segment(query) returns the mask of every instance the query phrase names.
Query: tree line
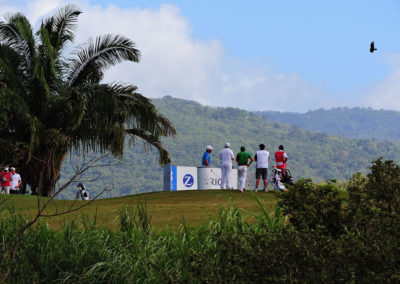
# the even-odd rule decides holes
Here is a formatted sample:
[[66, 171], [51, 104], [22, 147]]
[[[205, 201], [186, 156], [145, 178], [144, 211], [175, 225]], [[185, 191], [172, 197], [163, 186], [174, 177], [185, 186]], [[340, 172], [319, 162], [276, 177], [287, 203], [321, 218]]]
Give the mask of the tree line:
[[305, 113], [282, 112], [270, 111], [259, 111], [254, 113], [271, 122], [276, 122], [299, 126], [300, 127], [312, 131], [321, 132], [348, 137], [362, 139], [374, 138], [380, 140], [391, 140], [400, 141], [400, 133], [396, 127], [400, 122], [400, 112], [391, 110], [375, 110], [371, 108], [359, 108], [337, 107], [339, 108], [313, 110]]
[[[178, 131], [177, 137], [163, 137], [163, 144], [170, 153], [172, 163], [176, 165], [189, 166], [200, 166], [202, 156], [205, 150], [206, 145], [211, 145], [215, 148], [211, 156], [211, 165], [219, 168], [219, 152], [224, 146], [224, 142], [230, 142], [232, 150], [237, 153], [242, 145], [246, 146], [246, 150], [254, 155], [260, 143], [264, 143], [271, 154], [275, 152], [280, 144], [284, 145], [289, 157], [288, 167], [296, 179], [309, 178], [319, 182], [329, 179], [346, 180], [355, 172], [367, 173], [369, 162], [379, 157], [400, 161], [400, 145], [394, 141], [382, 141], [374, 139], [354, 139], [333, 135], [308, 131], [296, 126], [266, 121], [260, 117], [241, 109], [205, 106], [196, 102], [167, 96], [160, 99], [151, 100], [160, 113], [169, 118]], [[101, 169], [90, 172], [87, 178], [100, 176], [98, 180], [88, 186], [93, 189], [100, 188], [105, 184], [113, 182], [111, 177], [115, 177], [115, 191], [106, 193], [108, 197], [162, 190], [163, 174], [162, 169], [158, 164], [157, 152], [150, 149], [146, 152], [140, 142], [132, 147], [126, 142], [122, 163], [119, 167]], [[74, 171], [74, 167], [77, 156], [73, 155], [65, 161], [62, 174], [68, 177]], [[66, 191], [62, 198], [71, 198], [75, 193]], [[255, 171], [253, 165], [248, 171]]]

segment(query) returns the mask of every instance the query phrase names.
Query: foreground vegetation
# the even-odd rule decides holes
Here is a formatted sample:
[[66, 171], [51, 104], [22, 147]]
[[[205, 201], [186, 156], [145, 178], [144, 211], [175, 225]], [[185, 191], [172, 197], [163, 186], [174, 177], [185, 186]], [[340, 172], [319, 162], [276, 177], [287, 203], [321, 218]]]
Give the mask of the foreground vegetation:
[[[152, 218], [143, 202], [135, 207], [121, 207], [119, 211], [119, 230], [111, 230], [97, 224], [96, 219], [87, 219], [82, 229], [74, 222], [66, 224], [62, 230], [52, 230], [44, 223], [30, 229], [18, 245], [17, 260], [9, 263], [11, 256], [3, 253], [3, 262], [0, 268], [3, 274], [10, 268], [7, 282], [122, 283], [159, 283], [172, 282], [176, 283], [231, 282], [243, 283], [292, 282], [319, 283], [348, 282], [375, 283], [400, 281], [400, 231], [400, 167], [389, 161], [378, 160], [373, 163], [367, 176], [356, 174], [347, 184], [348, 196], [341, 195], [335, 183], [316, 184], [309, 180], [300, 180], [287, 192], [281, 194], [274, 214], [269, 215], [258, 198], [254, 199], [261, 209], [254, 222], [245, 221], [240, 209], [236, 206], [220, 210], [218, 219], [190, 229], [184, 219], [178, 230], [168, 230], [154, 231], [151, 225]], [[23, 225], [24, 220], [16, 214], [7, 217], [3, 215], [0, 220], [1, 245], [4, 252], [13, 244], [19, 227]]]

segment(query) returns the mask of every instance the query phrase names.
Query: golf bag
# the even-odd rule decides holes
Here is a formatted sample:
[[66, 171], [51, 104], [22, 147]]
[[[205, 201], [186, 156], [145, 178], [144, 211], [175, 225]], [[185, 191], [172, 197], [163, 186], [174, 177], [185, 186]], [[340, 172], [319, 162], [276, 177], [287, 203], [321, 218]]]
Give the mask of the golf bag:
[[293, 179], [293, 175], [292, 177], [291, 173], [289, 169], [286, 169], [286, 172], [284, 176], [282, 172], [282, 175], [281, 182], [287, 185], [292, 185], [294, 184]]
[[281, 170], [274, 167], [272, 171], [272, 181], [273, 187], [275, 191], [285, 191], [287, 190], [285, 185], [283, 184], [281, 180], [282, 178], [282, 174]]
[[79, 193], [80, 195], [82, 200], [91, 200], [90, 195], [85, 186], [81, 183], [80, 183], [76, 186], [80, 188], [78, 192], [77, 193], [76, 199], [77, 198], [78, 198]]

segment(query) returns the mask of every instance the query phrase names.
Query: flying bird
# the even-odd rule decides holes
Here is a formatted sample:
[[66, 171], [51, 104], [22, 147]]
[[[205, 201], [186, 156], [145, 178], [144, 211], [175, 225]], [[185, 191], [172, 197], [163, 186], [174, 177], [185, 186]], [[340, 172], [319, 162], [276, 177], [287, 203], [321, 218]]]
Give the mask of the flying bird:
[[374, 41], [372, 41], [370, 45], [370, 52], [372, 53], [377, 50], [374, 45]]

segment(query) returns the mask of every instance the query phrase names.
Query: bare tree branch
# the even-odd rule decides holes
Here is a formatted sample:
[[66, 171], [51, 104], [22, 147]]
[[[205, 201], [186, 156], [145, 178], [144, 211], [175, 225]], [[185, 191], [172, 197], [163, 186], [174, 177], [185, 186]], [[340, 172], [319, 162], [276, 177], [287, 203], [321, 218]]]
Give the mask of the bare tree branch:
[[9, 195], [8, 197], [3, 200], [1, 200], [0, 205], [2, 205], [7, 202], [7, 201], [13, 197], [13, 195]]
[[[9, 250], [4, 244], [0, 251], [2, 258], [1, 264], [4, 265], [9, 264], [5, 274], [1, 275], [0, 282], [4, 282], [7, 278], [11, 270], [9, 267], [17, 261], [17, 250], [18, 246], [23, 239], [26, 231], [38, 221], [40, 217], [47, 218], [54, 217], [67, 214], [78, 211], [91, 204], [96, 200], [105, 192], [114, 189], [106, 187], [91, 200], [75, 207], [78, 197], [77, 195], [74, 201], [66, 210], [64, 205], [63, 209], [59, 212], [57, 205], [53, 200], [73, 183], [81, 179], [82, 175], [89, 170], [93, 168], [112, 166], [115, 164], [111, 161], [106, 162], [108, 163], [99, 163], [104, 159], [110, 156], [110, 152], [101, 156], [93, 158], [88, 161], [76, 166], [76, 171], [72, 177], [71, 177], [50, 196], [47, 200], [42, 202], [42, 197], [39, 191], [37, 198], [37, 212], [34, 218], [26, 223], [19, 231]], [[50, 213], [48, 209], [50, 204], [55, 204], [55, 213]], [[13, 197], [11, 196], [0, 202], [0, 206], [7, 201]], [[10, 258], [4, 256], [8, 254], [12, 257]], [[116, 166], [118, 163], [115, 163]]]

